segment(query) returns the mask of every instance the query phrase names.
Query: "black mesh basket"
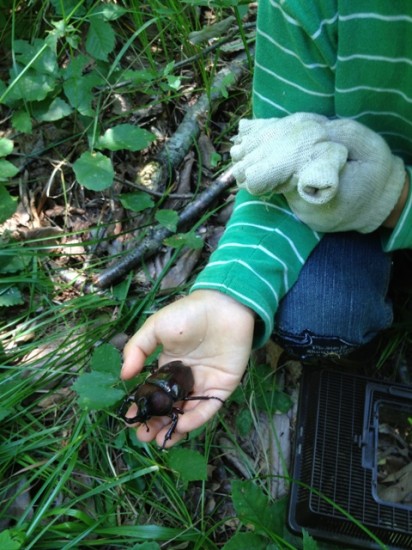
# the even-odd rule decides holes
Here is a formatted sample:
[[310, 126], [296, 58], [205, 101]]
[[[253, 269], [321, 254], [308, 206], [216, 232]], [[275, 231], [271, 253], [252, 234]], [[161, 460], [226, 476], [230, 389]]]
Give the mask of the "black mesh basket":
[[[289, 525], [292, 530], [299, 533], [304, 529], [314, 537], [363, 548], [412, 549], [412, 502], [401, 503], [387, 500], [385, 491], [379, 483], [378, 445], [382, 427], [388, 419], [396, 423], [399, 418], [412, 422], [412, 389], [399, 385], [382, 383], [338, 371], [306, 368], [301, 383], [295, 445], [295, 455], [289, 505]], [[403, 451], [409, 455], [411, 461], [410, 448]]]

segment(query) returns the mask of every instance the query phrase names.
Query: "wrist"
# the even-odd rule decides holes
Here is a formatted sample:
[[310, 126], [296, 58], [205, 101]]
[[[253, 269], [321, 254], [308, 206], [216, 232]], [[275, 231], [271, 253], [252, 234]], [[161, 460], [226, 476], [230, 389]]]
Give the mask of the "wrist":
[[394, 208], [390, 214], [383, 223], [382, 226], [391, 229], [395, 227], [402, 213], [408, 197], [410, 184], [409, 179], [408, 173], [406, 173], [404, 185], [401, 193], [397, 203]]

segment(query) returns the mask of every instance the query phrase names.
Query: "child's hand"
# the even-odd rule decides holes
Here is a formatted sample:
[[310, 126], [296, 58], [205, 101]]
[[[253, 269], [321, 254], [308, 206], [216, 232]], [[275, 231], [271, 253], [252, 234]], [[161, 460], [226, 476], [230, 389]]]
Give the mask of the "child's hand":
[[[146, 357], [152, 353], [158, 345], [163, 345], [163, 350], [159, 358], [159, 366], [174, 360], [180, 360], [186, 365], [192, 367], [195, 383], [193, 394], [201, 396], [215, 396], [225, 401], [238, 385], [246, 368], [251, 350], [254, 326], [254, 312], [223, 293], [209, 290], [199, 290], [167, 306], [150, 317], [126, 345], [124, 352], [124, 361], [121, 376], [125, 380], [136, 376], [143, 368]], [[183, 403], [185, 414], [180, 416], [176, 430], [168, 447], [180, 440], [189, 432], [201, 426], [213, 416], [223, 404], [218, 400], [188, 401]], [[162, 445], [170, 421], [169, 417], [155, 417], [148, 421], [149, 433], [143, 425], [138, 428], [136, 436], [143, 441], [150, 441], [156, 438], [158, 444]]]

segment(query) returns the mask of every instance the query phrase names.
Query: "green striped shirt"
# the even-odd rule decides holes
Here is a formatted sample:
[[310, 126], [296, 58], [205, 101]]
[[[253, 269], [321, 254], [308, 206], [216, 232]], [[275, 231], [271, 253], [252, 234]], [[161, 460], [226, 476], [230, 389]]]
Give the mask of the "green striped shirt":
[[[281, 117], [297, 112], [313, 112], [332, 117], [356, 119], [382, 135], [391, 147], [392, 151], [403, 158], [411, 177], [412, 151], [412, 2], [408, 0], [311, 0], [261, 0], [259, 4], [253, 94], [253, 111], [256, 118]], [[268, 339], [274, 328], [274, 317], [280, 300], [296, 280], [305, 261], [321, 237], [299, 221], [290, 211], [284, 199], [278, 195], [266, 202], [242, 190], [237, 193], [234, 212], [217, 249], [193, 286], [193, 290], [203, 288], [220, 290], [254, 310], [258, 316], [255, 345], [260, 346]], [[399, 248], [412, 248], [412, 192], [396, 228], [383, 234], [384, 248], [389, 251]]]

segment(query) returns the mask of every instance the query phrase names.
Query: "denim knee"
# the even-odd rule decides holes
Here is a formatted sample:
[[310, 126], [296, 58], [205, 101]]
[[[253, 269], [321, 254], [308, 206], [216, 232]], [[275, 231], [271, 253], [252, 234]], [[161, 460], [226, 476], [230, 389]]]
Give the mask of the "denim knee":
[[293, 356], [305, 359], [328, 355], [343, 356], [368, 343], [381, 331], [390, 326], [393, 320], [392, 307], [387, 295], [391, 271], [391, 256], [382, 251], [378, 232], [366, 235], [351, 232], [325, 235], [305, 264], [297, 281], [280, 303], [276, 319], [275, 339]]

